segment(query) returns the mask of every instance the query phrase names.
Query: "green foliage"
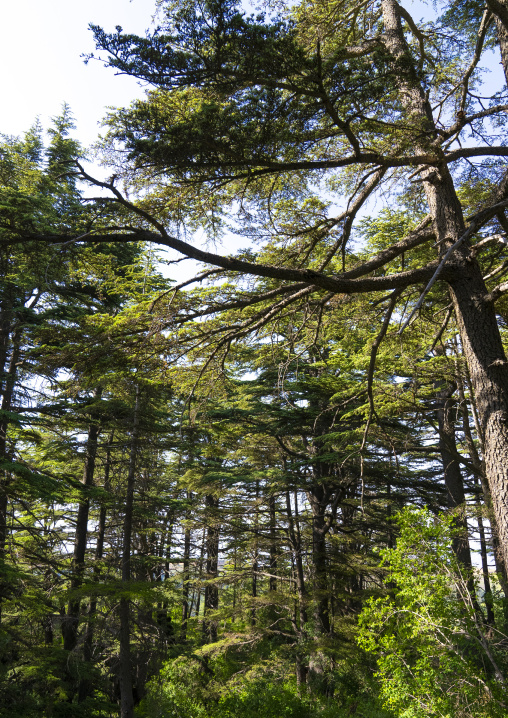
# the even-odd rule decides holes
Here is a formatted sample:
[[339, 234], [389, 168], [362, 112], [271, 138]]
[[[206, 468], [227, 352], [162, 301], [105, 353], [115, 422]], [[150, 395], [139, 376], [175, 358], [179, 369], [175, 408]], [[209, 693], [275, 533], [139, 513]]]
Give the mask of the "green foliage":
[[508, 664], [508, 655], [504, 644], [505, 636], [485, 625], [472, 600], [468, 580], [451, 549], [454, 532], [452, 519], [431, 514], [428, 510], [405, 509], [398, 517], [401, 532], [396, 548], [380, 551], [393, 586], [388, 597], [369, 600], [360, 617], [360, 630], [358, 640], [360, 646], [377, 657], [378, 672], [386, 705], [402, 718], [413, 718], [445, 716], [452, 718], [505, 716], [508, 693], [504, 678]]
[[[403, 514], [398, 548], [381, 553], [390, 569], [386, 589], [376, 551], [397, 541], [391, 512], [406, 504], [442, 506], [444, 494], [435, 420], [436, 386], [457, 383], [462, 365], [447, 296], [438, 282], [427, 295], [419, 322], [401, 337], [395, 332], [416, 301], [422, 279], [437, 256], [431, 226], [394, 250], [420, 223], [427, 211], [421, 166], [440, 162], [462, 137], [445, 123], [477, 112], [465, 125], [481, 137], [491, 128], [481, 99], [467, 92], [462, 75], [470, 63], [483, 6], [479, 1], [449, 2], [442, 23], [414, 26], [402, 16], [407, 49], [403, 62], [391, 56], [377, 2], [304, 0], [281, 15], [247, 16], [236, 0], [159, 0], [161, 27], [144, 38], [92, 28], [110, 66], [153, 85], [145, 99], [111, 113], [104, 149], [125, 189], [89, 202], [83, 198], [72, 163], [81, 153], [67, 105], [53, 122], [47, 149], [38, 123], [21, 139], [5, 138], [0, 147], [1, 321], [3, 335], [3, 396], [13, 393], [0, 412], [0, 577], [2, 701], [13, 716], [112, 716], [122, 691], [133, 692], [143, 718], [340, 718], [351, 715], [385, 718], [372, 668], [377, 655], [384, 701], [400, 716], [503, 716], [505, 649], [493, 627], [486, 630], [451, 550], [452, 525], [425, 512]], [[272, 268], [256, 281], [228, 270], [204, 271], [212, 283], [185, 292], [185, 281], [176, 292], [156, 268], [156, 255], [142, 250], [147, 230], [162, 229], [169, 245], [174, 226], [215, 238], [232, 220], [252, 245], [237, 256]], [[478, 160], [461, 174], [448, 154], [464, 214], [483, 209], [497, 185], [499, 166]], [[508, 272], [503, 247], [482, 248], [481, 267], [496, 285]], [[374, 290], [355, 295], [324, 291], [342, 274]], [[417, 87], [420, 100], [437, 108], [434, 127], [406, 99]], [[129, 641], [118, 639], [119, 603], [127, 608]], [[369, 603], [361, 619], [360, 646], [354, 641], [357, 616], [368, 596], [390, 595]], [[390, 207], [367, 219], [379, 191], [386, 192]], [[464, 467], [480, 464], [472, 437]], [[472, 64], [469, 87], [473, 90], [480, 75]], [[329, 283], [312, 284], [317, 273], [329, 275]], [[459, 406], [467, 415], [466, 385]]]
[[[234, 641], [221, 646], [217, 644], [208, 650], [202, 649], [189, 656], [182, 656], [167, 662], [156, 679], [151, 682], [148, 692], [136, 714], [140, 718], [260, 718], [344, 718], [360, 710], [363, 718], [389, 718], [389, 714], [380, 707], [365, 672], [360, 682], [354, 680], [351, 692], [338, 692], [335, 697], [308, 692], [305, 686], [298, 687], [294, 675], [294, 666], [275, 643], [249, 641], [250, 650]], [[337, 671], [336, 676], [345, 684], [356, 670], [350, 666]]]

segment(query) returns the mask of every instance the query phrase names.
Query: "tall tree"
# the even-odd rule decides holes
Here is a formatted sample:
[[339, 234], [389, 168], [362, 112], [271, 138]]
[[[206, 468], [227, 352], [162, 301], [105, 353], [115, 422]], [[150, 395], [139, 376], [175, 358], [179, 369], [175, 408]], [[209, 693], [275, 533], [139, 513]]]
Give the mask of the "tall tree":
[[[494, 231], [507, 203], [504, 170], [491, 159], [508, 156], [503, 132], [491, 135], [492, 122], [503, 128], [505, 106], [503, 97], [494, 92], [491, 106], [485, 110], [471, 89], [489, 30], [488, 17], [477, 21], [477, 33], [466, 30], [458, 42], [453, 32], [454, 12], [448, 12], [433, 26], [442, 39], [434, 41], [396, 0], [373, 0], [359, 8], [343, 2], [337, 10], [318, 4], [297, 6], [287, 20], [246, 17], [233, 2], [211, 2], [199, 7], [186, 3], [165, 5], [165, 19], [157, 33], [144, 38], [94, 29], [98, 48], [109, 54], [108, 65], [151, 83], [155, 88], [146, 99], [110, 116], [110, 139], [126, 147], [116, 170], [154, 187], [153, 195], [133, 204], [111, 183], [98, 183], [110, 189], [113, 199], [143, 220], [146, 228], [130, 231], [133, 237], [149, 239], [225, 270], [277, 280], [248, 295], [240, 291], [230, 302], [247, 307], [271, 295], [277, 302], [237, 328], [223, 328], [224, 343], [230, 343], [239, 333], [247, 332], [304, 295], [324, 290], [336, 295], [413, 287], [440, 279], [447, 283], [468, 365], [485, 439], [485, 462], [503, 551], [508, 558], [508, 514], [506, 510], [508, 451], [508, 367], [497, 324], [494, 303], [504, 290], [504, 284], [486, 286], [472, 240], [484, 229]], [[376, 256], [356, 264], [347, 261], [347, 248], [360, 207], [389, 181], [406, 188], [413, 182], [415, 198], [429, 213], [418, 226]], [[253, 221], [253, 231], [275, 237], [254, 261], [243, 255], [231, 257], [206, 252], [170, 234], [171, 224], [183, 218], [214, 230], [221, 215], [236, 201]], [[460, 196], [464, 163], [474, 158], [480, 163], [476, 174], [491, 187], [466, 222]], [[313, 192], [324, 179], [346, 209], [333, 217]], [[418, 247], [431, 241], [438, 247], [437, 256], [418, 261]], [[476, 137], [489, 137], [473, 146], [459, 142], [471, 128]], [[411, 268], [393, 272], [391, 263], [403, 255]], [[165, 197], [165, 209], [158, 214], [159, 197]], [[494, 10], [502, 22], [502, 2]], [[193, 202], [191, 212], [185, 212], [185, 203]], [[447, 80], [436, 68], [446, 67]]]

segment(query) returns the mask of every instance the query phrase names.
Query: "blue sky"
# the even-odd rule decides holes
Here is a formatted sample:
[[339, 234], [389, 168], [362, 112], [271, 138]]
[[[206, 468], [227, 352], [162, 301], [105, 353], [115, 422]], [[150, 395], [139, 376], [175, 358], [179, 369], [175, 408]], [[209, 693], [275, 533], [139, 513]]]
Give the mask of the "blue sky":
[[94, 50], [92, 34], [88, 29], [88, 23], [92, 22], [112, 31], [116, 25], [121, 25], [125, 30], [142, 34], [150, 25], [155, 4], [154, 0], [25, 0], [20, 2], [6, 0], [2, 5], [0, 29], [0, 66], [2, 70], [2, 100], [0, 104], [0, 134], [21, 135], [39, 115], [44, 126], [49, 125], [49, 118], [58, 114], [64, 101], [69, 102], [77, 123], [77, 136], [86, 147], [96, 139], [100, 122], [107, 106], [124, 106], [134, 98], [144, 92], [132, 78], [117, 76], [98, 62], [84, 63], [80, 55]]

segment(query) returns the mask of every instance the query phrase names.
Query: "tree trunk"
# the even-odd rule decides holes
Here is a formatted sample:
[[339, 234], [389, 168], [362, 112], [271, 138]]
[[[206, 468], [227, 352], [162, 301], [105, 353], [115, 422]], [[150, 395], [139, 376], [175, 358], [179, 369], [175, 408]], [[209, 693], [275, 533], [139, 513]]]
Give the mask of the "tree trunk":
[[326, 553], [326, 535], [329, 529], [325, 516], [325, 512], [327, 504], [327, 494], [322, 487], [315, 486], [310, 494], [310, 499], [312, 511], [312, 558], [314, 582], [313, 590], [314, 618], [317, 631], [321, 634], [329, 634], [330, 630], [327, 566]]
[[[100, 563], [103, 557], [106, 526], [107, 510], [104, 506], [101, 506], [99, 514], [99, 520], [95, 553], [94, 569], [93, 570], [95, 583], [99, 582], [101, 574]], [[93, 597], [89, 605], [87, 620], [87, 627], [84, 642], [83, 651], [83, 655], [85, 663], [92, 662], [94, 631], [94, 622], [97, 610], [97, 599]], [[106, 457], [104, 469], [104, 479], [103, 488], [107, 493], [110, 489], [111, 449], [114, 438], [114, 431], [112, 431], [108, 439], [106, 446]], [[93, 686], [88, 678], [83, 678], [80, 682], [78, 696], [78, 701], [81, 702], [93, 693]]]
[[218, 587], [216, 583], [218, 575], [218, 553], [219, 547], [220, 527], [218, 523], [218, 518], [219, 498], [209, 493], [205, 498], [205, 504], [208, 510], [207, 515], [208, 524], [206, 542], [206, 551], [207, 555], [206, 564], [206, 581], [204, 602], [205, 610], [205, 617], [203, 623], [203, 632], [206, 642], [214, 644], [217, 640], [217, 621], [214, 617], [210, 620], [206, 615], [218, 609], [219, 601]]
[[[295, 565], [296, 584], [298, 597], [300, 628], [300, 632], [304, 631], [307, 618], [305, 603], [305, 584], [302, 557], [302, 551], [299, 531], [295, 529], [295, 523], [292, 512], [290, 494], [288, 490], [286, 493], [286, 507], [289, 529], [289, 537]], [[298, 499], [295, 496], [295, 501]]]
[[193, 597], [191, 602], [190, 611], [190, 615], [192, 615], [193, 606], [194, 602], [194, 595], [196, 595], [196, 607], [195, 612], [197, 617], [199, 618], [200, 609], [201, 605], [201, 584], [203, 569], [204, 556], [205, 552], [206, 536], [206, 529], [203, 529], [201, 540], [200, 552], [198, 569], [197, 582], [197, 590], [193, 592]]
[[270, 528], [270, 542], [269, 555], [270, 563], [269, 570], [270, 574], [269, 581], [269, 591], [274, 593], [277, 589], [277, 553], [278, 549], [276, 531], [276, 504], [274, 495], [269, 495], [269, 502]]
[[[501, 587], [504, 595], [503, 604], [504, 631], [508, 625], [508, 579], [503, 558], [500, 552], [497, 539], [495, 518], [492, 509], [492, 501], [489, 488], [484, 476], [484, 466], [474, 442], [469, 421], [468, 407], [466, 402], [463, 383], [459, 375], [459, 394], [462, 407], [463, 425], [463, 430], [468, 448], [469, 455], [475, 472], [475, 482], [479, 484], [482, 490], [483, 504], [487, 509], [491, 529], [492, 545], [492, 550]], [[471, 408], [478, 438], [483, 454], [483, 439], [476, 414], [474, 401], [471, 401]], [[482, 560], [483, 572], [487, 571], [487, 580], [485, 580], [485, 592], [490, 591], [490, 579], [488, 579], [488, 568], [487, 555], [484, 560], [482, 547]], [[479, 512], [478, 519], [480, 534], [480, 540], [482, 540], [481, 529], [485, 538], [485, 531], [483, 523], [483, 518]], [[489, 617], [491, 610], [487, 605], [488, 615], [487, 619], [490, 623]]]
[[163, 535], [161, 541], [160, 554], [161, 562], [164, 558], [163, 564], [161, 567], [161, 579], [166, 580], [170, 579], [170, 560], [172, 552], [173, 533], [175, 521], [175, 509], [169, 509], [166, 514], [166, 518]]
[[[133, 519], [134, 487], [139, 429], [140, 387], [136, 384], [136, 390], [128, 471], [123, 533], [122, 566], [122, 582], [126, 591], [131, 578], [131, 555]], [[119, 676], [121, 708], [120, 714], [122, 718], [134, 718], [133, 686], [130, 641], [130, 608], [129, 599], [125, 596], [121, 596], [119, 608], [120, 624], [120, 652], [119, 656], [120, 672]]]
[[447, 501], [450, 509], [461, 511], [460, 515], [455, 515], [454, 525], [460, 530], [460, 535], [455, 537], [453, 541], [453, 550], [460, 564], [470, 573], [472, 569], [471, 555], [469, 543], [467, 519], [465, 512], [466, 501], [462, 474], [457, 456], [457, 449], [456, 445], [454, 412], [456, 404], [453, 398], [455, 387], [448, 385], [441, 389], [436, 402], [439, 433], [439, 445], [443, 468], [443, 474], [447, 495]]
[[[9, 424], [7, 413], [11, 411], [18, 364], [21, 350], [22, 327], [17, 327], [12, 334], [12, 342], [10, 358], [8, 349], [11, 327], [3, 317], [0, 348], [0, 358], [3, 362], [0, 366], [1, 375], [0, 380], [0, 385], [2, 392], [2, 400], [0, 406], [2, 413], [0, 420], [0, 462], [6, 462], [10, 459], [7, 444], [7, 436]], [[7, 531], [8, 527], [8, 486], [11, 479], [10, 472], [3, 467], [0, 471], [0, 586], [0, 625], [2, 620], [2, 603], [8, 592], [9, 587], [5, 572]]]
[[[479, 494], [476, 494], [477, 514], [477, 519], [480, 542], [480, 550], [481, 556], [484, 587], [484, 600], [487, 612], [487, 624], [495, 626], [495, 618], [493, 608], [493, 602], [488, 563], [487, 545], [483, 520], [481, 513], [482, 506]], [[480, 485], [476, 482], [478, 489]]]
[[[71, 573], [71, 593], [81, 587], [84, 578], [86, 549], [88, 536], [88, 521], [90, 504], [89, 497], [85, 494], [79, 504], [76, 522], [74, 550]], [[70, 651], [75, 648], [77, 641], [81, 601], [71, 595], [66, 616], [62, 624], [62, 631], [64, 642], [64, 650]], [[86, 453], [82, 483], [85, 489], [93, 485], [98, 436], [101, 430], [96, 422], [89, 425], [86, 449]], [[94, 392], [94, 399], [100, 399], [103, 390], [99, 388]]]
[[502, 63], [507, 85], [508, 83], [508, 3], [504, 0], [487, 0], [487, 6], [494, 16], [501, 57], [501, 65]]
[[254, 552], [252, 566], [252, 571], [251, 594], [253, 601], [253, 606], [251, 609], [251, 625], [253, 628], [256, 624], [256, 610], [255, 603], [257, 596], [257, 582], [259, 566], [258, 563], [258, 541], [259, 519], [259, 481], [256, 481], [255, 486], [255, 497], [254, 520]]
[[[447, 279], [463, 347], [475, 393], [479, 416], [485, 440], [485, 460], [486, 476], [490, 487], [503, 556], [508, 563], [508, 364], [504, 352], [493, 306], [481, 274], [480, 268], [467, 243], [463, 243], [455, 251], [453, 261], [453, 277]], [[461, 206], [456, 194], [453, 181], [444, 158], [432, 116], [432, 111], [406, 43], [401, 22], [400, 8], [396, 0], [381, 0], [385, 32], [385, 42], [395, 61], [402, 101], [421, 137], [427, 137], [427, 141], [416, 147], [417, 151], [433, 152], [436, 157], [435, 164], [426, 166], [421, 173], [441, 255], [463, 235], [465, 227]]]
[[[185, 642], [187, 637], [188, 621], [190, 614], [189, 600], [190, 566], [191, 529], [189, 524], [190, 518], [190, 506], [186, 511], [185, 516], [184, 539], [183, 560], [182, 583], [182, 613], [181, 640]], [[187, 499], [190, 504], [192, 501], [192, 494], [189, 490], [187, 493]]]

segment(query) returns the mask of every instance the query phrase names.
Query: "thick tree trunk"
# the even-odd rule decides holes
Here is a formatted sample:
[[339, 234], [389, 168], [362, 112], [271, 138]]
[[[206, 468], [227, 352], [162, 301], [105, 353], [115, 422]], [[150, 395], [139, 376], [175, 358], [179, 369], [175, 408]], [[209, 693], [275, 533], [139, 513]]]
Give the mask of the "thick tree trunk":
[[[504, 352], [493, 306], [481, 274], [481, 270], [468, 245], [464, 242], [455, 252], [453, 260], [453, 276], [448, 281], [458, 327], [475, 394], [485, 442], [485, 460], [486, 476], [490, 487], [504, 560], [508, 563], [508, 364]], [[382, 0], [382, 6], [386, 46], [395, 59], [395, 69], [398, 73], [401, 98], [420, 136], [426, 136], [426, 142], [417, 147], [418, 151], [433, 152], [437, 158], [434, 166], [427, 166], [421, 173], [441, 255], [461, 237], [465, 229], [461, 206], [456, 194], [453, 181], [444, 158], [432, 116], [432, 111], [406, 43], [402, 26], [400, 8], [396, 0]]]
[[[469, 421], [469, 414], [462, 380], [459, 378], [459, 394], [462, 407], [463, 425], [463, 430], [467, 445], [469, 454], [475, 473], [475, 482], [482, 492], [483, 504], [486, 508], [491, 528], [491, 546], [500, 583], [504, 595], [503, 604], [503, 619], [505, 632], [508, 625], [508, 579], [503, 558], [500, 552], [497, 539], [495, 518], [492, 509], [492, 501], [489, 488], [485, 478], [484, 467], [477, 448], [474, 442]], [[478, 520], [482, 550], [482, 564], [484, 575], [484, 582], [486, 594], [486, 604], [489, 600], [487, 592], [491, 591], [490, 580], [488, 574], [488, 558], [486, 549], [484, 558], [483, 540], [487, 546], [482, 515], [479, 513]], [[483, 439], [476, 414], [474, 401], [471, 401], [471, 408], [478, 438], [483, 453]], [[492, 609], [487, 606], [487, 620], [491, 623], [492, 615]], [[479, 494], [477, 500], [480, 505]]]
[[476, 399], [479, 417], [483, 431], [485, 451], [484, 457], [485, 471], [492, 499], [497, 528], [505, 564], [508, 564], [508, 364], [505, 357], [493, 308], [487, 298], [487, 293], [478, 267], [471, 267], [471, 278], [466, 277], [450, 284], [451, 291], [464, 350], [470, 373]]
[[503, 68], [507, 84], [508, 84], [508, 2], [505, 0], [487, 0], [487, 6], [494, 16], [497, 34], [501, 57], [501, 61]]

